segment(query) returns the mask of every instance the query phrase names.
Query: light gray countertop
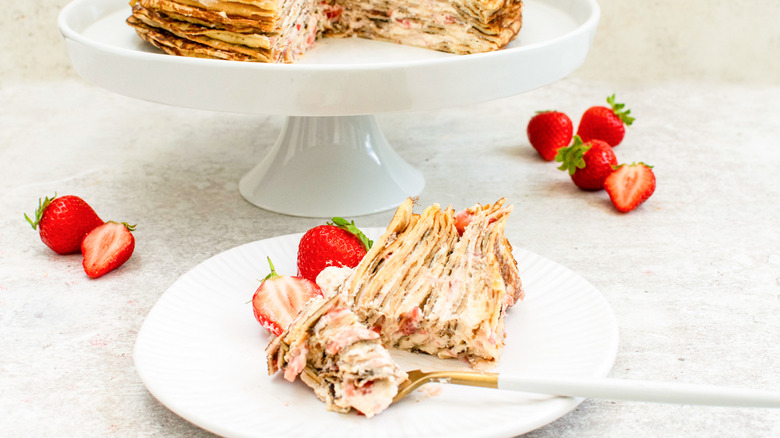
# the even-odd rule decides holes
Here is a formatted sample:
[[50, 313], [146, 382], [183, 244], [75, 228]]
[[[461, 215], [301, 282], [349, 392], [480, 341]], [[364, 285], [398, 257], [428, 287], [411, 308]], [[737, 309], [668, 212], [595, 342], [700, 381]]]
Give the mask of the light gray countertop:
[[[399, 154], [422, 170], [428, 181], [419, 203], [453, 204], [457, 208], [506, 196], [516, 207], [506, 230], [512, 243], [568, 266], [596, 286], [612, 306], [619, 323], [620, 345], [612, 377], [726, 384], [780, 390], [780, 177], [778, 173], [780, 127], [771, 114], [780, 114], [780, 87], [667, 83], [652, 87], [612, 89], [607, 85], [573, 77], [523, 95], [484, 104], [426, 112], [379, 116], [381, 126]], [[146, 390], [133, 368], [132, 349], [139, 326], [160, 295], [181, 275], [208, 257], [245, 242], [306, 230], [321, 220], [280, 216], [251, 206], [237, 193], [237, 179], [264, 155], [280, 130], [284, 119], [181, 109], [118, 96], [75, 79], [9, 86], [1, 90], [0, 135], [3, 197], [0, 201], [0, 385], [3, 394], [1, 428], [15, 436], [182, 436], [207, 435], [159, 404]], [[554, 164], [540, 160], [527, 143], [523, 127], [536, 109], [554, 107], [576, 116], [614, 90], [632, 109], [638, 120], [615, 151], [621, 161], [645, 161], [655, 166], [658, 190], [642, 207], [626, 215], [615, 212], [604, 192], [580, 192]], [[661, 405], [587, 400], [578, 409], [530, 436], [777, 436], [780, 432], [780, 411]], [[33, 211], [39, 197], [55, 193], [81, 195], [105, 218], [138, 223], [136, 253], [123, 267], [95, 281], [85, 277], [79, 255], [57, 256], [43, 245], [22, 216]], [[392, 212], [356, 218], [362, 226], [385, 226]]]
[[[424, 173], [427, 182], [419, 204], [451, 204], [456, 208], [506, 197], [516, 207], [506, 229], [512, 244], [561, 263], [591, 282], [609, 302], [619, 322], [620, 344], [611, 377], [735, 385], [780, 391], [780, 81], [774, 60], [741, 81], [732, 61], [719, 78], [698, 80], [696, 68], [681, 66], [680, 77], [652, 70], [635, 56], [625, 73], [654, 72], [657, 80], [622, 79], [602, 61], [627, 48], [604, 36], [617, 33], [615, 13], [631, 13], [618, 1], [603, 1], [604, 19], [591, 58], [580, 71], [554, 84], [520, 95], [482, 104], [431, 111], [380, 115], [377, 119], [397, 153]], [[252, 206], [238, 194], [238, 179], [265, 155], [281, 130], [284, 118], [183, 109], [136, 100], [100, 89], [75, 76], [66, 63], [46, 64], [65, 51], [54, 39], [43, 39], [26, 59], [21, 47], [1, 55], [0, 84], [0, 407], [0, 436], [107, 436], [186, 437], [210, 435], [163, 407], [145, 388], [134, 369], [132, 353], [137, 332], [154, 303], [177, 278], [211, 256], [246, 242], [307, 230], [322, 220], [281, 216]], [[611, 205], [605, 192], [580, 192], [554, 164], [542, 161], [528, 144], [524, 126], [536, 110], [555, 109], [567, 112], [576, 124], [583, 111], [615, 92], [638, 119], [615, 152], [621, 162], [643, 161], [653, 165], [659, 183], [655, 194], [636, 211], [621, 215]], [[586, 400], [574, 411], [527, 436], [536, 437], [780, 436], [780, 411]], [[80, 255], [58, 256], [44, 246], [22, 216], [34, 212], [39, 197], [74, 193], [88, 201], [103, 218], [138, 223], [136, 253], [123, 267], [95, 281], [82, 271]], [[51, 19], [66, 1], [49, 0], [31, 9], [30, 3], [14, 0], [9, 16], [53, 30]], [[709, 18], [729, 15], [721, 2], [683, 1], [691, 9], [713, 8]], [[386, 226], [392, 211], [355, 218], [364, 227]], [[674, 43], [660, 51], [671, 66], [689, 53]], [[760, 47], [777, 48], [777, 31], [773, 36]], [[639, 44], [647, 34], [633, 33], [631, 44]], [[742, 29], [749, 20], [741, 15], [735, 18]], [[668, 23], [657, 32], [669, 35]], [[777, 11], [776, 1], [764, 5]]]

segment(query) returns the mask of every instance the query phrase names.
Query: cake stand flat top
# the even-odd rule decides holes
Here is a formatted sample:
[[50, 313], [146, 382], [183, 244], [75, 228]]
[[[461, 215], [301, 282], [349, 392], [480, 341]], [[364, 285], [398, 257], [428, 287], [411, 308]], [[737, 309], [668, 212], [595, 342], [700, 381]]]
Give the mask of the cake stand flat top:
[[389, 43], [354, 38], [321, 40], [297, 64], [266, 64], [179, 57], [164, 54], [140, 39], [124, 21], [131, 12], [126, 0], [75, 0], [61, 11], [58, 23], [76, 70], [89, 81], [114, 92], [141, 99], [178, 106], [218, 111], [299, 116], [336, 116], [433, 109], [476, 103], [515, 95], [553, 82], [576, 70], [586, 58], [599, 17], [599, 8], [594, 0], [528, 0], [524, 6], [523, 27], [516, 39], [501, 51], [471, 55], [455, 55]]

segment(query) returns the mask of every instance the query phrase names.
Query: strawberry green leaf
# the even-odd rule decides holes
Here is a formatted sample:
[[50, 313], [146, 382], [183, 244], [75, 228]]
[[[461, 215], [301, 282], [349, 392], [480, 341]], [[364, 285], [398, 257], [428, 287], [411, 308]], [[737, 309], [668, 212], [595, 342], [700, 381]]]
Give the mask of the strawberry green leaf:
[[39, 198], [39, 202], [38, 207], [34, 215], [35, 219], [31, 219], [25, 212], [24, 216], [26, 220], [32, 227], [35, 230], [39, 224], [42, 218], [44, 211], [57, 196], [55, 191], [55, 195], [51, 198], [47, 197], [43, 200]]
[[577, 169], [583, 169], [586, 165], [584, 158], [585, 153], [592, 147], [588, 144], [583, 144], [581, 137], [575, 135], [572, 145], [564, 148], [559, 149], [555, 157], [555, 161], [563, 163], [558, 168], [559, 170], [566, 171], [571, 175], [575, 173]]
[[[634, 162], [631, 164], [627, 166], [634, 166], [641, 165], [650, 169], [654, 168], [654, 166], [646, 164], [647, 163], [641, 162]], [[612, 168], [613, 170], [617, 170], [622, 167], [628, 165], [624, 163], [624, 164], [613, 165]]]
[[368, 251], [371, 247], [373, 245], [373, 241], [369, 240], [365, 234], [361, 230], [357, 228], [354, 221], [347, 221], [346, 219], [339, 217], [333, 217], [328, 224], [330, 225], [334, 225], [355, 235], [360, 241], [364, 248]]
[[626, 126], [630, 126], [635, 120], [635, 118], [630, 116], [631, 110], [629, 109], [624, 110], [625, 104], [616, 102], [616, 95], [614, 94], [607, 98], [607, 102], [611, 107], [616, 116], [620, 118]]
[[130, 225], [129, 223], [125, 222], [121, 222], [121, 223], [114, 221], [107, 221], [110, 223], [118, 223], [124, 226], [130, 231], [132, 232], [136, 230], [137, 224]]

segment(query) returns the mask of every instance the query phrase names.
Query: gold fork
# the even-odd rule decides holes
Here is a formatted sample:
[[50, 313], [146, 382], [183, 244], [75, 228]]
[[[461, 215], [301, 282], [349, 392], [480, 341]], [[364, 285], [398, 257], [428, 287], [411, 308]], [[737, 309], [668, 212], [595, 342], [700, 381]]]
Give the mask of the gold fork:
[[400, 384], [397, 395], [393, 398], [393, 403], [398, 402], [424, 384], [431, 382], [455, 384], [515, 391], [571, 397], [699, 405], [745, 407], [780, 408], [780, 392], [723, 386], [631, 380], [608, 378], [585, 378], [511, 375], [507, 374], [453, 371], [440, 371], [424, 372], [419, 370], [407, 371], [408, 379]]
[[[421, 386], [430, 382], [452, 384], [568, 397], [679, 404], [742, 407], [780, 408], [780, 392], [736, 387], [684, 383], [602, 378], [555, 377], [547, 376], [525, 376], [502, 373], [487, 373], [471, 371], [429, 371], [413, 370], [407, 372], [408, 378], [400, 384], [392, 403], [400, 401]], [[302, 370], [308, 377], [318, 384], [323, 383], [315, 368], [308, 364]], [[279, 348], [284, 352], [289, 351], [289, 346], [282, 342]]]
[[[495, 373], [487, 373], [463, 371], [438, 371], [424, 372], [420, 370], [407, 371], [408, 379], [400, 384], [397, 393], [392, 402], [397, 403], [422, 385], [433, 382], [451, 384], [569, 397], [679, 404], [742, 407], [780, 408], [780, 392], [735, 387], [669, 382], [648, 381], [607, 378], [579, 378], [571, 377], [523, 376]], [[322, 382], [315, 369], [308, 364], [303, 371], [318, 384]]]

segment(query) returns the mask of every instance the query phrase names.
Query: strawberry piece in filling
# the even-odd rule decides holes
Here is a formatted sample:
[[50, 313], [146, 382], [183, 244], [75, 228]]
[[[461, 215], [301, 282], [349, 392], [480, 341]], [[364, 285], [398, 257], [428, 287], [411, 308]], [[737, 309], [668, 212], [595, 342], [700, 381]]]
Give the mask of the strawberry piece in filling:
[[[361, 340], [374, 340], [380, 338], [378, 333], [362, 326], [354, 326], [347, 329], [336, 332], [328, 341], [325, 347], [325, 352], [330, 355], [335, 355], [345, 347]], [[350, 317], [351, 313], [347, 308], [335, 308], [323, 316], [321, 321], [325, 320], [324, 324], [339, 324], [338, 320]]]
[[308, 347], [304, 344], [302, 344], [295, 349], [292, 354], [292, 357], [284, 371], [284, 378], [292, 383], [298, 375], [303, 371], [307, 363], [307, 358], [309, 351]]

